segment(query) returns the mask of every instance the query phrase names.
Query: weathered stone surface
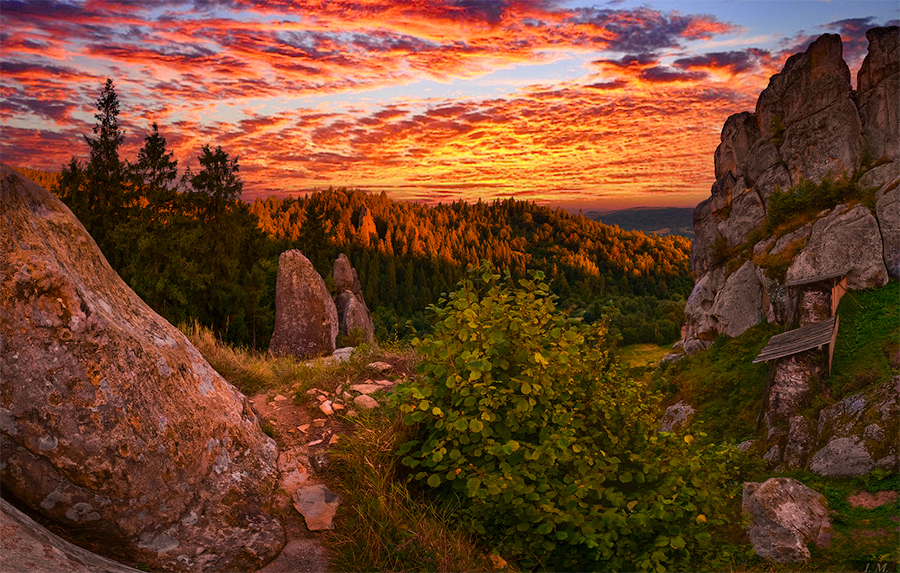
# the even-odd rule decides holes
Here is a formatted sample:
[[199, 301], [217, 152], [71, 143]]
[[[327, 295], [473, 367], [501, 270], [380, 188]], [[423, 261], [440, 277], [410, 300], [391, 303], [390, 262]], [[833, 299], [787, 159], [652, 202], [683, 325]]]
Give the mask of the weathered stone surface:
[[213, 370], [183, 334], [144, 304], [112, 270], [82, 225], [60, 201], [4, 164], [0, 170], [0, 414], [3, 489], [65, 528], [88, 528], [113, 546], [154, 569], [205, 571], [255, 568], [272, 558], [285, 542], [280, 523], [260, 509], [277, 478], [275, 443], [262, 432], [247, 399]]
[[374, 323], [368, 308], [366, 306], [361, 297], [356, 295], [350, 291], [344, 291], [337, 296], [336, 304], [339, 316], [339, 333], [345, 335], [355, 332], [362, 333], [364, 341], [370, 342], [374, 340]]
[[362, 288], [356, 270], [352, 267], [348, 257], [342, 252], [335, 261], [333, 268], [333, 276], [337, 292], [340, 293], [346, 291], [362, 296]]
[[335, 301], [339, 322], [339, 333], [345, 336], [354, 332], [362, 334], [364, 342], [372, 342], [374, 338], [374, 324], [369, 310], [364, 300], [360, 283], [355, 269], [350, 266], [350, 260], [342, 253], [334, 263], [333, 273], [338, 293], [335, 297]]
[[811, 449], [815, 442], [815, 424], [806, 417], [797, 415], [790, 417], [788, 435], [783, 460], [788, 468], [793, 469], [805, 467], [806, 461]]
[[830, 175], [835, 177], [845, 174], [852, 174], [859, 164], [862, 147], [862, 126], [857, 109], [849, 97], [849, 84], [848, 94], [841, 100], [820, 113], [803, 118], [789, 127], [784, 135], [784, 142], [779, 151], [781, 157], [784, 161], [793, 182], [797, 183], [803, 178], [818, 182]]
[[765, 213], [762, 202], [754, 189], [743, 189], [737, 192], [732, 201], [732, 215], [727, 220], [720, 223], [718, 229], [719, 233], [725, 238], [729, 247], [733, 247], [744, 243], [752, 231], [762, 226], [765, 221]]
[[831, 441], [814, 455], [809, 466], [811, 472], [824, 476], [859, 476], [867, 473], [874, 468], [875, 462], [859, 439], [854, 437], [851, 438], [837, 438]]
[[328, 489], [326, 485], [319, 484], [301, 487], [292, 496], [294, 507], [304, 516], [308, 530], [315, 531], [334, 528], [333, 519], [341, 502], [340, 497]]
[[697, 411], [684, 401], [680, 401], [667, 408], [660, 422], [660, 432], [671, 432], [685, 426], [689, 423], [689, 418]]
[[374, 383], [365, 383], [363, 384], [355, 384], [350, 386], [350, 389], [361, 394], [367, 395], [382, 390], [384, 386]]
[[900, 448], [900, 376], [895, 376], [892, 380], [865, 392], [853, 395], [819, 412], [816, 443], [819, 449], [810, 461], [809, 470], [821, 475], [862, 475], [875, 467], [876, 462], [891, 456], [897, 456]]
[[755, 115], [748, 112], [744, 112], [730, 116], [723, 127], [720, 144], [715, 153], [715, 175], [717, 180], [722, 178], [726, 172], [731, 172], [736, 178], [743, 175], [744, 166], [748, 158], [751, 147], [760, 136]]
[[[710, 316], [716, 300], [716, 295], [725, 283], [724, 268], [719, 267], [701, 276], [695, 285], [686, 303], [685, 312], [688, 328], [688, 338], [714, 338], [717, 332], [715, 328], [717, 321]], [[685, 350], [690, 355], [685, 341]]]
[[719, 321], [718, 331], [732, 337], [737, 336], [748, 328], [760, 323], [762, 319], [762, 288], [756, 273], [756, 266], [749, 260], [730, 276], [726, 280], [725, 284], [719, 292], [709, 313]]
[[786, 421], [809, 403], [811, 386], [821, 375], [820, 361], [821, 355], [817, 350], [809, 350], [778, 360], [776, 364], [770, 394], [768, 411], [778, 420]]
[[717, 219], [713, 214], [713, 198], [711, 197], [698, 204], [693, 213], [693, 225], [695, 232], [695, 236], [692, 242], [691, 261], [691, 268], [695, 279], [699, 281], [704, 274], [712, 267], [711, 249], [718, 235], [717, 226]]
[[362, 410], [366, 410], [373, 409], [379, 407], [379, 403], [375, 399], [368, 395], [362, 394], [363, 395], [356, 396], [353, 401], [356, 406]]
[[866, 35], [870, 43], [868, 53], [858, 73], [858, 85], [860, 114], [863, 124], [866, 149], [872, 158], [897, 159], [900, 154], [900, 106], [896, 105], [900, 97], [900, 27], [895, 26], [887, 28], [875, 28], [867, 31]]
[[896, 279], [900, 278], [900, 187], [896, 186], [891, 190], [882, 189], [876, 195], [876, 212], [880, 234], [883, 244], [883, 262], [890, 277]]
[[277, 355], [289, 355], [304, 358], [334, 353], [338, 330], [338, 314], [334, 303], [321, 276], [316, 272], [310, 261], [298, 250], [290, 250], [280, 254], [276, 290], [276, 308], [275, 327], [269, 350]]
[[854, 289], [861, 289], [882, 286], [888, 282], [888, 276], [883, 257], [882, 239], [876, 219], [865, 205], [859, 204], [854, 207], [838, 206], [831, 214], [816, 221], [807, 244], [788, 269], [786, 276], [787, 281], [808, 278], [847, 268], [851, 269], [848, 275], [848, 285]]
[[4, 500], [0, 500], [0, 549], [0, 570], [11, 573], [15, 572], [44, 573], [140, 573], [137, 569], [132, 568], [90, 552], [62, 539], [39, 524]]
[[826, 500], [822, 495], [801, 483], [789, 478], [773, 478], [761, 483], [748, 482], [744, 484], [742, 503], [743, 511], [751, 518], [747, 531], [756, 552], [760, 556], [775, 562], [798, 562], [807, 560], [811, 557], [806, 543], [816, 542], [821, 546], [829, 536], [831, 527]]

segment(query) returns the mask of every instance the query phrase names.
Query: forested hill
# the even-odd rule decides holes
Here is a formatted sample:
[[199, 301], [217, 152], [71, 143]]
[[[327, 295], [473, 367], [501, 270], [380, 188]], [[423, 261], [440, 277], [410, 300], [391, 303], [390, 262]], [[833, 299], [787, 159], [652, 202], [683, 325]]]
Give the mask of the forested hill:
[[[693, 284], [689, 271], [690, 241], [680, 236], [657, 237], [618, 229], [566, 211], [514, 200], [470, 204], [463, 202], [433, 206], [393, 201], [384, 194], [370, 195], [358, 190], [332, 189], [296, 199], [271, 198], [254, 202], [250, 211], [259, 218], [260, 229], [284, 245], [301, 249], [324, 276], [330, 272], [330, 264], [339, 252], [347, 253], [360, 274], [366, 299], [383, 325], [402, 324], [413, 310], [422, 309], [454, 286], [468, 266], [486, 259], [520, 277], [528, 269], [544, 270], [563, 302], [584, 310], [588, 321], [607, 313], [624, 342], [673, 340], [678, 337], [683, 303]], [[413, 326], [425, 324], [413, 319]]]
[[659, 235], [675, 234], [693, 238], [694, 234], [693, 225], [693, 207], [638, 207], [626, 209], [609, 211], [590, 211], [584, 216], [609, 225], [616, 225], [626, 230], [639, 230], [648, 234], [655, 233]]

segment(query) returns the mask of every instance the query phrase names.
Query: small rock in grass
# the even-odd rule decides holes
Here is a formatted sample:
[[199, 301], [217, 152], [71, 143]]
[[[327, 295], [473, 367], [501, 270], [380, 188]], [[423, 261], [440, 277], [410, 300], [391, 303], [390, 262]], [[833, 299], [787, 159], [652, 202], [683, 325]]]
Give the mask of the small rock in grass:
[[312, 423], [314, 427], [324, 427], [325, 424], [327, 420], [325, 419], [314, 419]]
[[354, 403], [361, 409], [366, 410], [373, 409], [379, 407], [379, 403], [375, 399], [370, 396], [364, 394], [354, 398]]
[[319, 440], [315, 440], [308, 443], [307, 446], [314, 446], [322, 443], [324, 441], [320, 439]]
[[337, 434], [333, 434], [335, 435], [332, 435], [329, 441], [329, 445], [333, 445], [339, 442], [339, 437]]
[[308, 430], [310, 426], [310, 424], [304, 424], [302, 425], [297, 427], [298, 430], [304, 433], [308, 433]]
[[319, 402], [323, 402], [327, 401], [327, 396], [321, 394], [316, 397]]
[[353, 409], [351, 409], [347, 411], [347, 416], [350, 417], [357, 417], [358, 415], [357, 411]]
[[274, 399], [276, 402], [281, 401], [287, 401], [288, 399], [286, 396], [279, 394]]
[[351, 390], [358, 392], [362, 394], [370, 394], [380, 390], [384, 387], [376, 383], [367, 383], [365, 384], [356, 384], [351, 386]]
[[332, 403], [332, 406], [333, 410], [337, 411], [338, 410], [342, 410], [346, 407], [342, 404], [338, 403]]
[[368, 364], [368, 367], [377, 370], [382, 373], [388, 371], [394, 367], [390, 364], [384, 362], [379, 361]]
[[334, 414], [334, 410], [332, 407], [332, 402], [327, 400], [321, 404], [320, 404], [319, 408], [324, 414], [329, 416]]

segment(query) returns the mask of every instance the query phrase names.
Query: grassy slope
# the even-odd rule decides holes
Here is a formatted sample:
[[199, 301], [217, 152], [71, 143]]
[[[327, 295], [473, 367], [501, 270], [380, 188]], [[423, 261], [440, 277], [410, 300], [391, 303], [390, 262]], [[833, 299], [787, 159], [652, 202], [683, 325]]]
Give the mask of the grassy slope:
[[[765, 437], [755, 427], [765, 382], [767, 366], [751, 362], [771, 336], [781, 332], [781, 328], [763, 323], [734, 339], [720, 338], [709, 350], [655, 372], [651, 378], [657, 388], [668, 395], [667, 404], [683, 399], [695, 407], [705, 430], [713, 440], [734, 442]], [[743, 562], [735, 563], [735, 571], [861, 571], [889, 563], [895, 571], [900, 556], [897, 520], [900, 508], [896, 502], [871, 510], [851, 507], [846, 498], [857, 491], [900, 490], [899, 476], [877, 471], [863, 477], [850, 479], [824, 478], [803, 470], [782, 474], [795, 478], [825, 495], [829, 502], [835, 537], [829, 549], [810, 548], [814, 559], [807, 564], [772, 564], [748, 554]], [[899, 373], [897, 352], [900, 346], [900, 284], [894, 281], [882, 288], [852, 293], [842, 299], [839, 310], [840, 324], [831, 376], [826, 382], [826, 393], [815, 398], [809, 413], [815, 418], [819, 410], [858, 392], [882, 383]], [[720, 532], [723, 543], [743, 544], [747, 542], [739, 528]], [[744, 478], [748, 481], [762, 481], [775, 475], [760, 468]], [[736, 495], [732, 511], [734, 520], [740, 520], [740, 496]]]

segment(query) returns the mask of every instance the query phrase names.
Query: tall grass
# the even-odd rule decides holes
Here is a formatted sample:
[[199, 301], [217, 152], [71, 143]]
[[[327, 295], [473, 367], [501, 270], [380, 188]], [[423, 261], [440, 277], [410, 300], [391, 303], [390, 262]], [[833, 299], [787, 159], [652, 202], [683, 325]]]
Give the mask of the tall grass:
[[469, 536], [456, 530], [449, 510], [443, 509], [434, 501], [418, 495], [408, 487], [396, 450], [408, 429], [391, 414], [377, 411], [363, 413], [354, 423], [354, 433], [341, 441], [331, 455], [335, 481], [332, 487], [342, 496], [342, 505], [336, 521], [336, 530], [326, 540], [332, 555], [332, 567], [339, 571], [489, 571], [504, 562], [496, 556], [490, 557], [476, 547]]

